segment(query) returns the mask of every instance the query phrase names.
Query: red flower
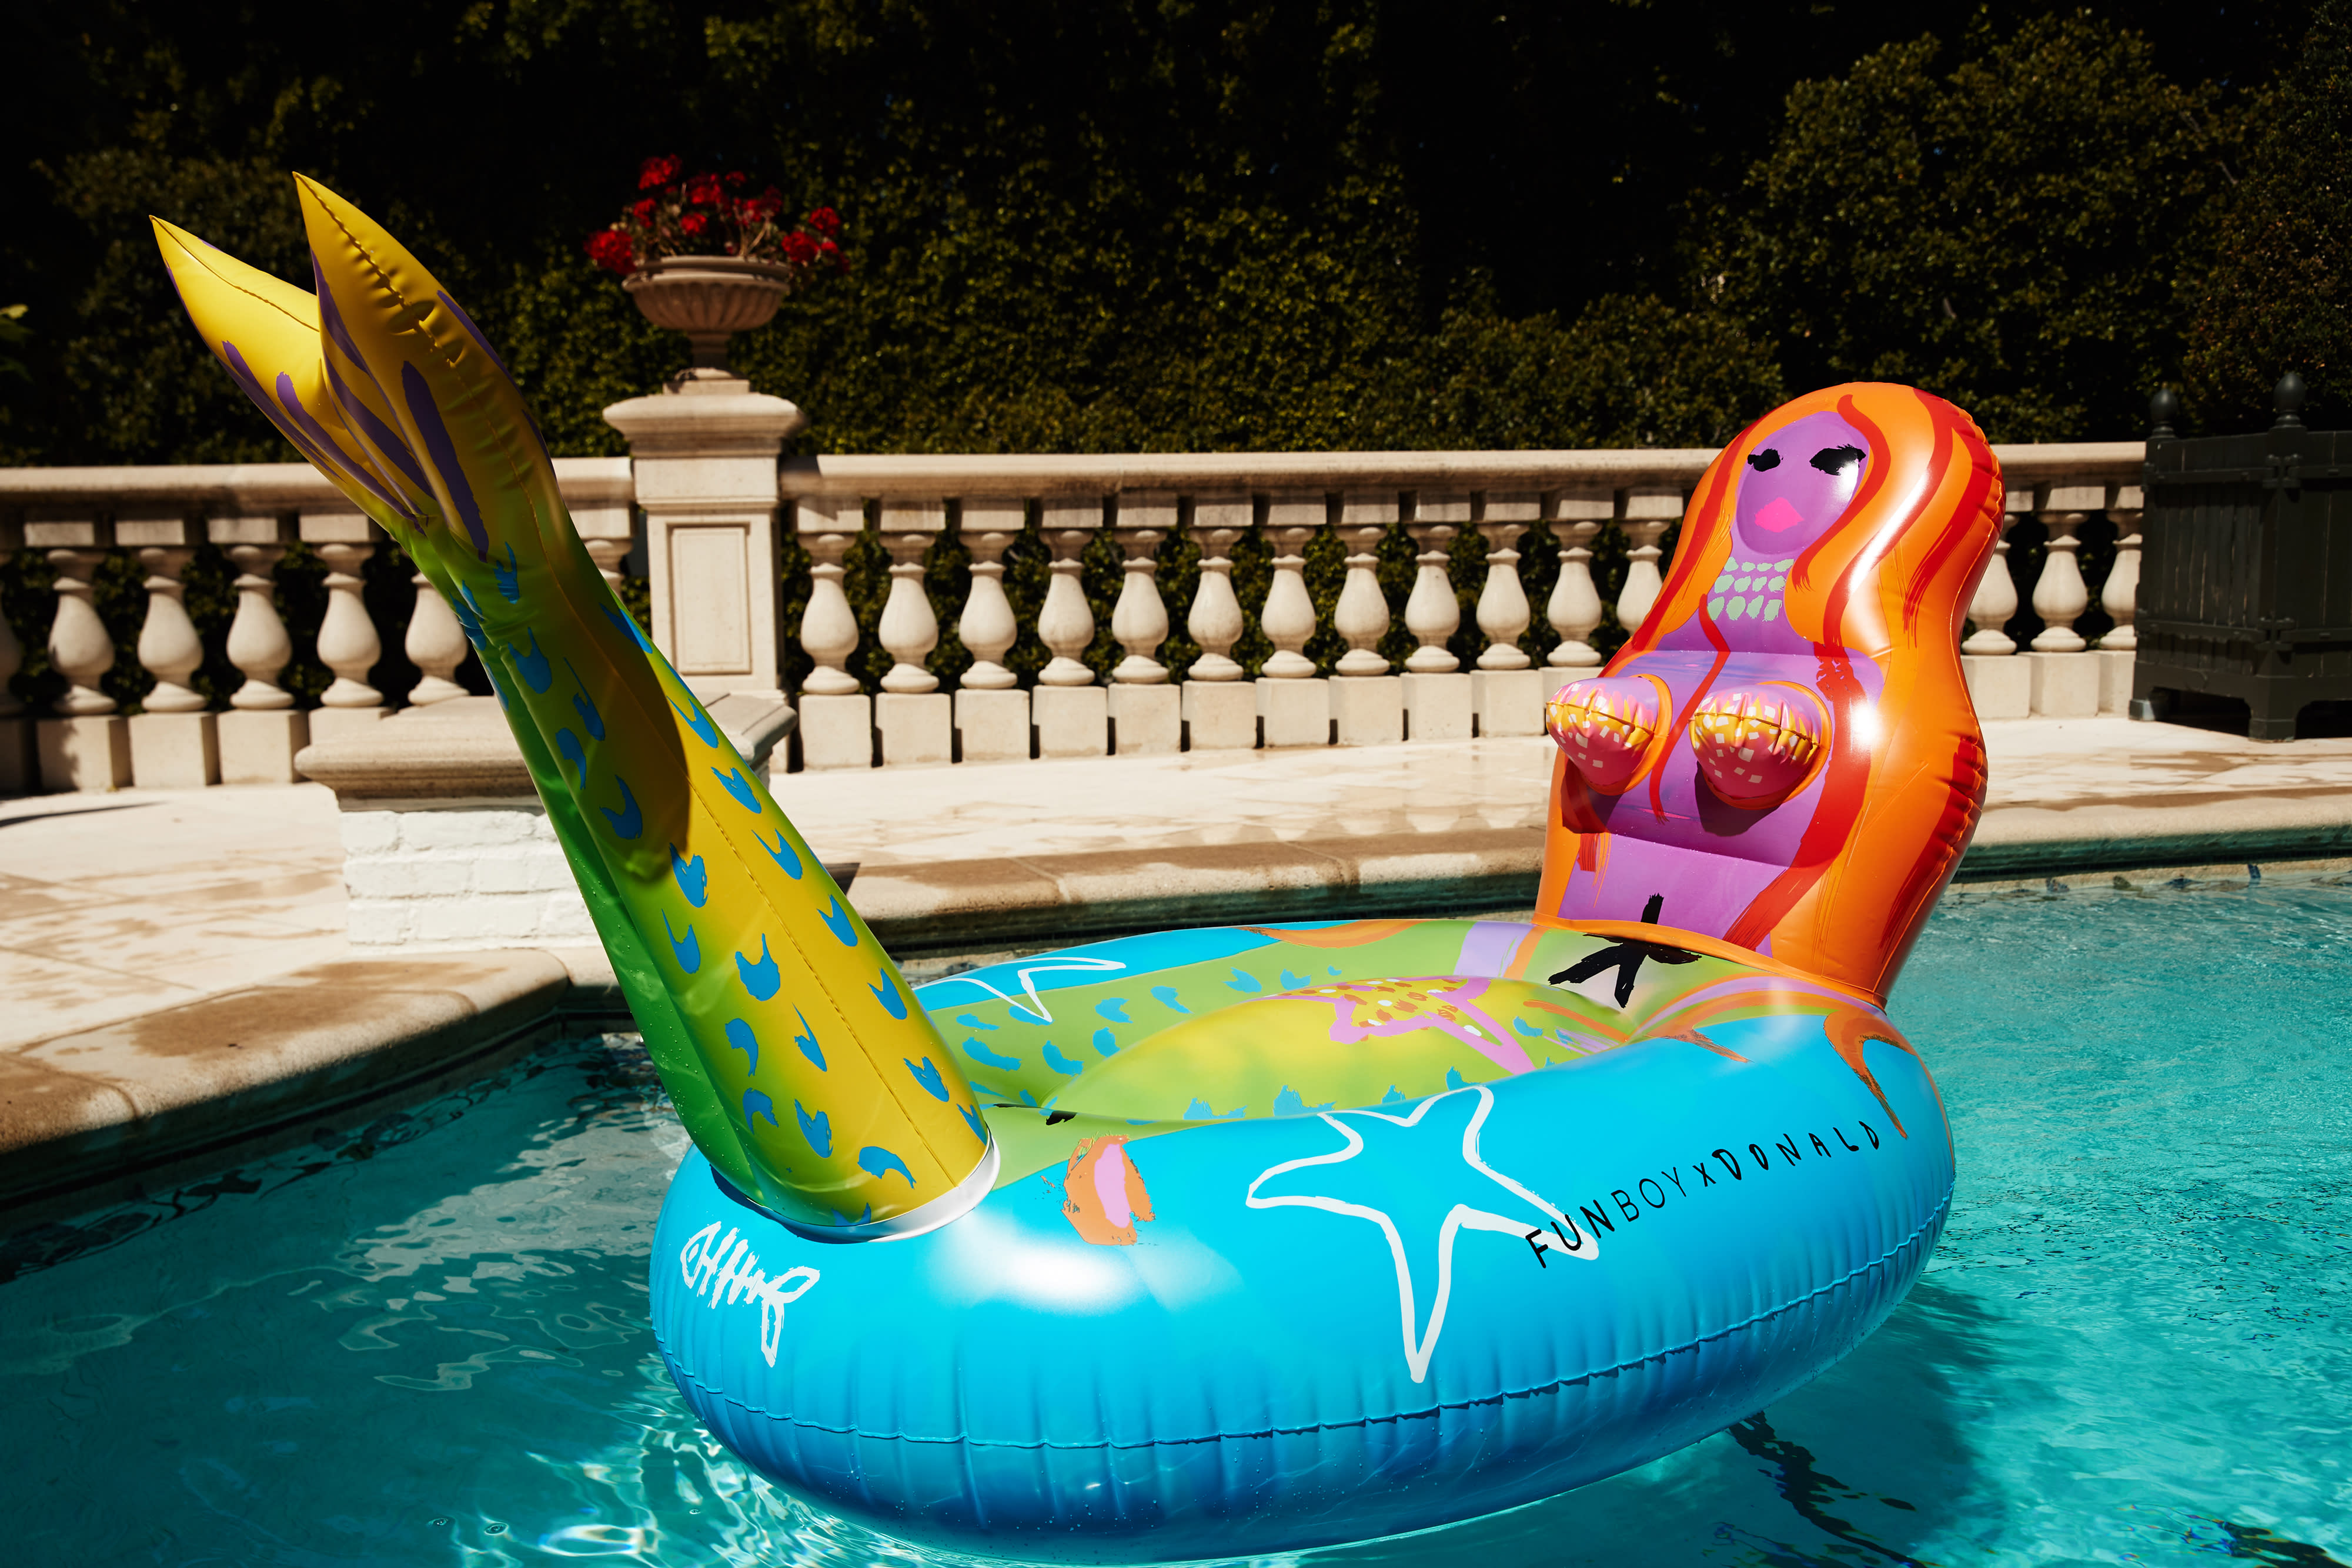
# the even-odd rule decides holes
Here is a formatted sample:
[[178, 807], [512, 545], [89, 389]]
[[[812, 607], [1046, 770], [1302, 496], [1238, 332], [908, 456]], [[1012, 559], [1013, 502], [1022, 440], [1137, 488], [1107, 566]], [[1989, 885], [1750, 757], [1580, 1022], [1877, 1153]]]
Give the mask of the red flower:
[[625, 277], [635, 271], [633, 248], [627, 236], [616, 230], [607, 228], [590, 236], [585, 246], [587, 253], [597, 265]]
[[690, 237], [698, 237], [706, 231], [709, 221], [705, 214], [698, 213], [689, 213], [683, 215], [680, 221], [680, 226], [685, 235]]
[[635, 221], [642, 226], [652, 226], [658, 204], [654, 198], [648, 197], [637, 201], [630, 210]]
[[817, 243], [804, 234], [794, 232], [782, 235], [779, 245], [787, 266], [806, 267], [814, 264], [819, 254]]
[[677, 180], [683, 168], [682, 162], [675, 156], [664, 155], [646, 159], [640, 166], [639, 190], [649, 190], [667, 185]]
[[806, 221], [809, 227], [828, 240], [836, 238], [842, 228], [842, 221], [835, 210], [824, 205], [808, 214]]
[[719, 201], [721, 193], [720, 182], [717, 176], [709, 174], [698, 174], [687, 183], [686, 194], [688, 202], [697, 204], [715, 204]]
[[725, 183], [731, 188], [740, 188], [748, 183], [748, 176], [739, 171], [729, 172], [725, 177]]

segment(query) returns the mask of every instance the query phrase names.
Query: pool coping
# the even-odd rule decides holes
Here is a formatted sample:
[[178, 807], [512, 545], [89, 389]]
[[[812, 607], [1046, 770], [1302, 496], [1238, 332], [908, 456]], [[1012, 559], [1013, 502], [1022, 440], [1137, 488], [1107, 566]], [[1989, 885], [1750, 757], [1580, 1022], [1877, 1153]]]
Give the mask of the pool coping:
[[[341, 959], [93, 1030], [60, 1035], [0, 1054], [0, 1232], [137, 1196], [273, 1148], [336, 1138], [404, 1104], [486, 1073], [563, 1033], [632, 1026], [605, 956], [594, 948], [519, 949]], [[1028, 951], [1171, 926], [1395, 915], [1480, 915], [1532, 909], [1540, 872], [1542, 831], [1527, 827], [1142, 849], [864, 868], [852, 900], [916, 979], [950, 956]], [[2068, 876], [2169, 873], [2261, 864], [2307, 865], [2352, 857], [2352, 789], [2137, 804], [2012, 805], [1989, 810], [1954, 882], [1965, 887], [2049, 886]]]

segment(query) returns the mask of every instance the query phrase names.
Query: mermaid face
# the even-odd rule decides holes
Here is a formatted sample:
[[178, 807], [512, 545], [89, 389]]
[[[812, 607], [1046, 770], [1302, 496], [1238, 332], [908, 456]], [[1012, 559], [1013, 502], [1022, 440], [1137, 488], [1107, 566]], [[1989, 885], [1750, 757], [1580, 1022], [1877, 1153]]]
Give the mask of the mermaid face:
[[1844, 511], [1871, 461], [1867, 441], [1858, 430], [1836, 413], [1825, 412], [1808, 415], [1774, 433], [1748, 456], [1748, 471], [1742, 476], [1735, 517], [1735, 546], [1762, 560], [1792, 559], [1823, 535]]

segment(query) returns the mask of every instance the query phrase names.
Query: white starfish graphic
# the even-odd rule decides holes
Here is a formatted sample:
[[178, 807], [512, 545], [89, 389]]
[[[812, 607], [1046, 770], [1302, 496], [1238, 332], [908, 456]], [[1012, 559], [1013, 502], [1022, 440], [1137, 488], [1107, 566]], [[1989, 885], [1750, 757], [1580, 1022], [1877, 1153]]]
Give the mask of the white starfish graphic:
[[[1479, 1134], [1495, 1100], [1492, 1092], [1480, 1084], [1427, 1098], [1402, 1117], [1370, 1110], [1318, 1113], [1348, 1141], [1338, 1151], [1282, 1163], [1261, 1173], [1249, 1186], [1244, 1202], [1251, 1208], [1309, 1207], [1369, 1220], [1381, 1228], [1396, 1271], [1404, 1355], [1413, 1382], [1423, 1382], [1451, 1301], [1454, 1241], [1463, 1228], [1496, 1232], [1540, 1250], [1591, 1261], [1598, 1256], [1598, 1237], [1580, 1231], [1568, 1216], [1522, 1184], [1489, 1166], [1479, 1155]], [[1388, 1211], [1328, 1196], [1260, 1196], [1260, 1187], [1273, 1178], [1309, 1167], [1337, 1166], [1352, 1160], [1366, 1148], [1363, 1135], [1341, 1117], [1360, 1118], [1416, 1130], [1435, 1105], [1463, 1095], [1475, 1096], [1476, 1104], [1462, 1133], [1460, 1153], [1465, 1164], [1539, 1211], [1542, 1218], [1514, 1218], [1457, 1202], [1449, 1208], [1436, 1231], [1436, 1290], [1425, 1330], [1421, 1329], [1412, 1268], [1401, 1231]], [[1442, 1178], [1440, 1171], [1423, 1162], [1416, 1172], [1432, 1184]]]
[[1050, 1024], [1055, 1021], [1038, 994], [1034, 976], [1062, 972], [1117, 972], [1128, 967], [1123, 961], [1105, 958], [1065, 956], [1018, 966], [1017, 975], [1029, 1003], [1027, 1008], [991, 983], [970, 974], [952, 975], [927, 984], [919, 989], [928, 990], [960, 983], [973, 985], [1010, 1005], [1013, 1011], [1026, 1013], [1039, 1022]]

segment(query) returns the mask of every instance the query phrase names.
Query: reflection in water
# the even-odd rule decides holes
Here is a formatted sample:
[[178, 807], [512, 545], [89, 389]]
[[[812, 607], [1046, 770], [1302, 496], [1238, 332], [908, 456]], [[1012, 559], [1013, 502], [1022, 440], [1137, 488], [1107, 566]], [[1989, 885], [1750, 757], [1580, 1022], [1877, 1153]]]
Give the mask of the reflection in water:
[[[1962, 1186], [1931, 1271], [1885, 1328], [1826, 1376], [1727, 1433], [1578, 1493], [1434, 1533], [1281, 1560], [1343, 1565], [1964, 1564], [2068, 1561], [2340, 1563], [2352, 1542], [2352, 1391], [2338, 1375], [2352, 1342], [2342, 1237], [2352, 1232], [2352, 1176], [2339, 1156], [2352, 1057], [2336, 1050], [2352, 894], [2272, 880], [2252, 890], [1957, 902], [1933, 923], [1894, 1006], [1937, 1070], [1953, 1118]], [[687, 1414], [653, 1350], [645, 1308], [653, 1219], [685, 1142], [635, 1041], [619, 1038], [552, 1047], [487, 1082], [384, 1120], [341, 1146], [310, 1148], [0, 1243], [0, 1402], [11, 1425], [0, 1486], [15, 1562], [540, 1564], [556, 1559], [836, 1567], [956, 1563], [810, 1511], [747, 1471]]]

